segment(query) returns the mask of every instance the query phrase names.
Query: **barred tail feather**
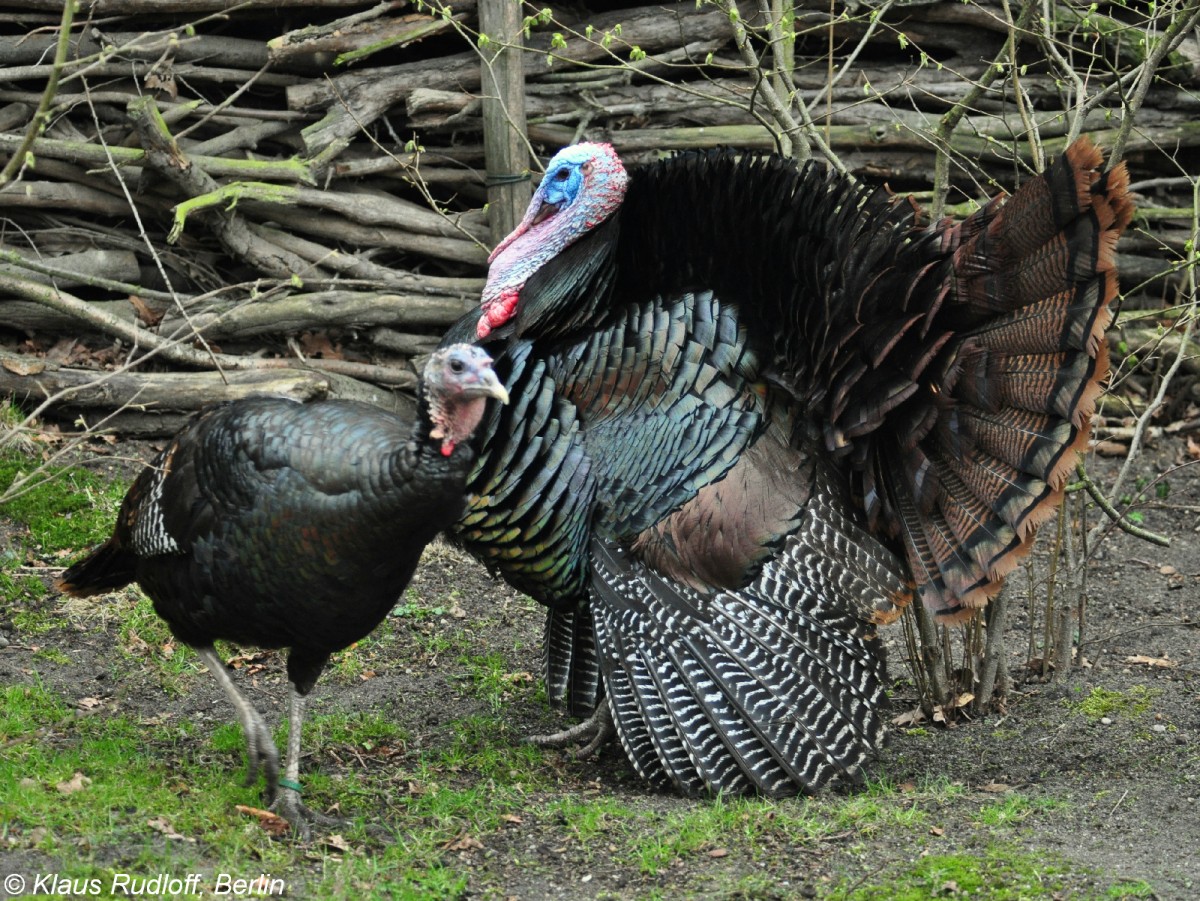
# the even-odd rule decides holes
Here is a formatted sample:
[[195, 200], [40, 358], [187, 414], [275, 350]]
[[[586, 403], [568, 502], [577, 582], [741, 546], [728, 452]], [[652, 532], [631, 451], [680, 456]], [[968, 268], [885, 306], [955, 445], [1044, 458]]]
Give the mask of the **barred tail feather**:
[[[1133, 215], [1124, 167], [1100, 173], [1101, 153], [1084, 138], [1071, 146], [1042, 176], [1027, 183], [1010, 198], [992, 202], [958, 225], [943, 226], [942, 245], [953, 253], [948, 295], [932, 321], [932, 334], [956, 333], [944, 347], [922, 406], [906, 411], [892, 440], [881, 439], [868, 483], [882, 496], [894, 530], [902, 537], [922, 597], [940, 616], [952, 618], [987, 601], [1029, 547], [1037, 526], [1051, 515], [1060, 500], [1065, 479], [1087, 441], [1091, 418], [1109, 368], [1103, 333], [1112, 319], [1109, 306], [1117, 294], [1116, 242]], [[933, 424], [928, 409], [938, 410]]]

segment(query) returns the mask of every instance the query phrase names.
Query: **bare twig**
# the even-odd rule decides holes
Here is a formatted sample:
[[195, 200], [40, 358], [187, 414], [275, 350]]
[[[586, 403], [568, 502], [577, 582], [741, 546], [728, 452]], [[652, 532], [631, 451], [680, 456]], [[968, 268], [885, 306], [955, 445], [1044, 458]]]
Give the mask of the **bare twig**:
[[29, 154], [34, 142], [43, 132], [49, 120], [54, 98], [57, 92], [59, 79], [67, 60], [70, 45], [71, 27], [76, 9], [76, 0], [68, 0], [63, 4], [62, 15], [54, 59], [40, 102], [21, 142], [17, 147], [7, 163], [0, 172], [0, 188], [15, 178], [29, 161]]
[[[1079, 480], [1078, 485], [1087, 491], [1108, 518], [1122, 530], [1141, 539], [1162, 547], [1170, 547], [1170, 539], [1134, 524], [1118, 511], [1089, 476], [1082, 462], [1077, 465], [1076, 473]], [[1089, 537], [1089, 541], [1097, 537], [1103, 524], [1095, 527]], [[1116, 487], [1121, 487], [1119, 482]]]

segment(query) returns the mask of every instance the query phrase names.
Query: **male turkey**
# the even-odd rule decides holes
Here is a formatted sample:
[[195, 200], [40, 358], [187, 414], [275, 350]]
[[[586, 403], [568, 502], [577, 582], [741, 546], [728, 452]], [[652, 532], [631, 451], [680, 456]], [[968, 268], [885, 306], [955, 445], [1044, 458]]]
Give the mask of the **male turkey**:
[[484, 420], [479, 458], [467, 482], [473, 500], [454, 530], [462, 543], [515, 586], [548, 606], [544, 665], [550, 699], [592, 719], [555, 740], [592, 735], [594, 748], [612, 721], [630, 760], [644, 776], [686, 792], [757, 791], [772, 795], [815, 789], [833, 774], [852, 775], [882, 737], [879, 624], [891, 620], [914, 593], [946, 622], [966, 615], [994, 593], [1060, 498], [1107, 370], [1103, 336], [1117, 287], [1113, 248], [1132, 211], [1123, 167], [1102, 174], [1100, 152], [1084, 139], [1008, 199], [995, 199], [963, 221], [920, 225], [914, 204], [862, 187], [812, 162], [798, 169], [782, 158], [714, 152], [681, 155], [627, 172], [610, 146], [583, 143], [554, 156], [521, 224], [493, 253], [480, 316], [468, 315], [444, 339], [483, 338], [514, 401]]
[[[235, 707], [247, 741], [250, 785], [262, 765], [267, 781], [265, 799], [303, 835], [310, 821], [329, 822], [300, 803], [299, 762], [304, 702], [331, 654], [363, 638], [383, 620], [410, 580], [425, 545], [463, 513], [465, 477], [476, 457], [468, 441], [481, 420], [488, 397], [508, 401], [487, 354], [474, 346], [456, 345], [433, 354], [424, 370], [418, 420], [414, 424], [380, 409], [351, 401], [329, 400], [306, 404], [278, 397], [254, 397], [213, 406], [190, 420], [132, 485], [121, 507], [114, 533], [105, 543], [63, 573], [56, 587], [81, 598], [138, 582], [178, 640], [194, 647]], [[238, 689], [212, 646], [215, 638], [271, 648], [288, 647], [289, 731], [285, 778], [279, 779], [279, 755], [265, 721]]]

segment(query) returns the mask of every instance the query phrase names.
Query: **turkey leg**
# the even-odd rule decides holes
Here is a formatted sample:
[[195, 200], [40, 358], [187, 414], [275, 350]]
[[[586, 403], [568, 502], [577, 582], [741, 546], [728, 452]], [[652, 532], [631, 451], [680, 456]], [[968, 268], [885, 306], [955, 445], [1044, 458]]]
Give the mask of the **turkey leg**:
[[328, 816], [313, 810], [302, 803], [299, 779], [302, 729], [306, 696], [298, 691], [294, 683], [289, 682], [289, 729], [284, 778], [279, 781], [279, 794], [270, 809], [287, 820], [298, 837], [306, 841], [310, 834], [309, 823], [327, 827], [345, 824], [343, 820]]
[[270, 732], [262, 716], [240, 691], [213, 646], [207, 645], [194, 649], [220, 685], [233, 705], [243, 729], [247, 746], [248, 760], [247, 787], [256, 781], [260, 765], [267, 780], [267, 802], [271, 803], [275, 797], [275, 789], [279, 774], [279, 755]]

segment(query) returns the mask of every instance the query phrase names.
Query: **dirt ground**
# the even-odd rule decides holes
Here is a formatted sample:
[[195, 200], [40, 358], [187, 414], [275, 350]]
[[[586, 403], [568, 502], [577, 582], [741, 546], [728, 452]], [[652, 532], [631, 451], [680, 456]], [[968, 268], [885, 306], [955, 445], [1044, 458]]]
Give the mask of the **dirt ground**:
[[[993, 854], [998, 847], [1064, 862], [1071, 879], [1047, 897], [1200, 897], [1200, 670], [1196, 606], [1200, 596], [1200, 464], [1173, 471], [1167, 498], [1147, 500], [1140, 508], [1146, 527], [1172, 537], [1167, 550], [1113, 532], [1093, 553], [1084, 666], [1059, 683], [1028, 677], [1026, 587], [1021, 569], [1013, 576], [1009, 666], [1016, 680], [1004, 711], [946, 728], [897, 729], [870, 768], [868, 778], [904, 788], [940, 779], [963, 789], [939, 803], [929, 829], [857, 828], [803, 843], [759, 846], [750, 855], [739, 845], [684, 855], [653, 873], [625, 855], [630, 845], [595, 837], [590, 843], [573, 841], [550, 808], [556, 797], [617, 801], [660, 822], [712, 802], [681, 799], [650, 790], [640, 782], [614, 746], [589, 763], [555, 753], [546, 755], [557, 789], [533, 792], [517, 823], [446, 853], [447, 864], [468, 875], [467, 897], [539, 898], [710, 897], [840, 897], [873, 885], [888, 898], [887, 882], [928, 854]], [[483, 697], [464, 689], [464, 674], [452, 655], [429, 655], [428, 629], [467, 630], [474, 653], [500, 653], [510, 674], [537, 673], [541, 612], [472, 563], [442, 550], [428, 556], [411, 588], [430, 604], [452, 605], [440, 618], [396, 626], [401, 637], [371, 662], [374, 678], [348, 682], [325, 677], [317, 687], [311, 710], [370, 710], [395, 719], [408, 733], [405, 756], [445, 746], [465, 717], [492, 713]], [[36, 680], [70, 698], [86, 695], [112, 699], [129, 716], [174, 716], [199, 723], [201, 732], [231, 719], [224, 699], [209, 678], [194, 679], [185, 694], [165, 694], [152, 678], [113, 683], [107, 663], [114, 639], [113, 627], [94, 624], [39, 636], [38, 644], [58, 646], [70, 663], [48, 665], [29, 650], [31, 642], [0, 612], [0, 684]], [[558, 728], [564, 721], [528, 688], [515, 693], [502, 712], [510, 736]], [[1006, 791], [1047, 801], [1011, 828], [1000, 829], [980, 820], [980, 807]], [[1146, 699], [1145, 711], [1098, 718], [1079, 713], [1078, 704], [1097, 688]], [[252, 698], [276, 718], [286, 697], [281, 658], [275, 656], [255, 681]], [[38, 852], [4, 841], [7, 827], [0, 823], [0, 872], [33, 870], [50, 862]], [[1184, 443], [1175, 439], [1148, 453], [1140, 468], [1148, 480], [1188, 459]], [[890, 636], [895, 714], [912, 707], [897, 629]], [[311, 764], [326, 770], [356, 766], [355, 761], [322, 755]], [[1101, 485], [1109, 482], [1116, 463], [1101, 459], [1090, 464]], [[949, 879], [930, 894], [960, 897], [956, 884]], [[837, 788], [828, 798], [853, 798], [855, 789]]]

